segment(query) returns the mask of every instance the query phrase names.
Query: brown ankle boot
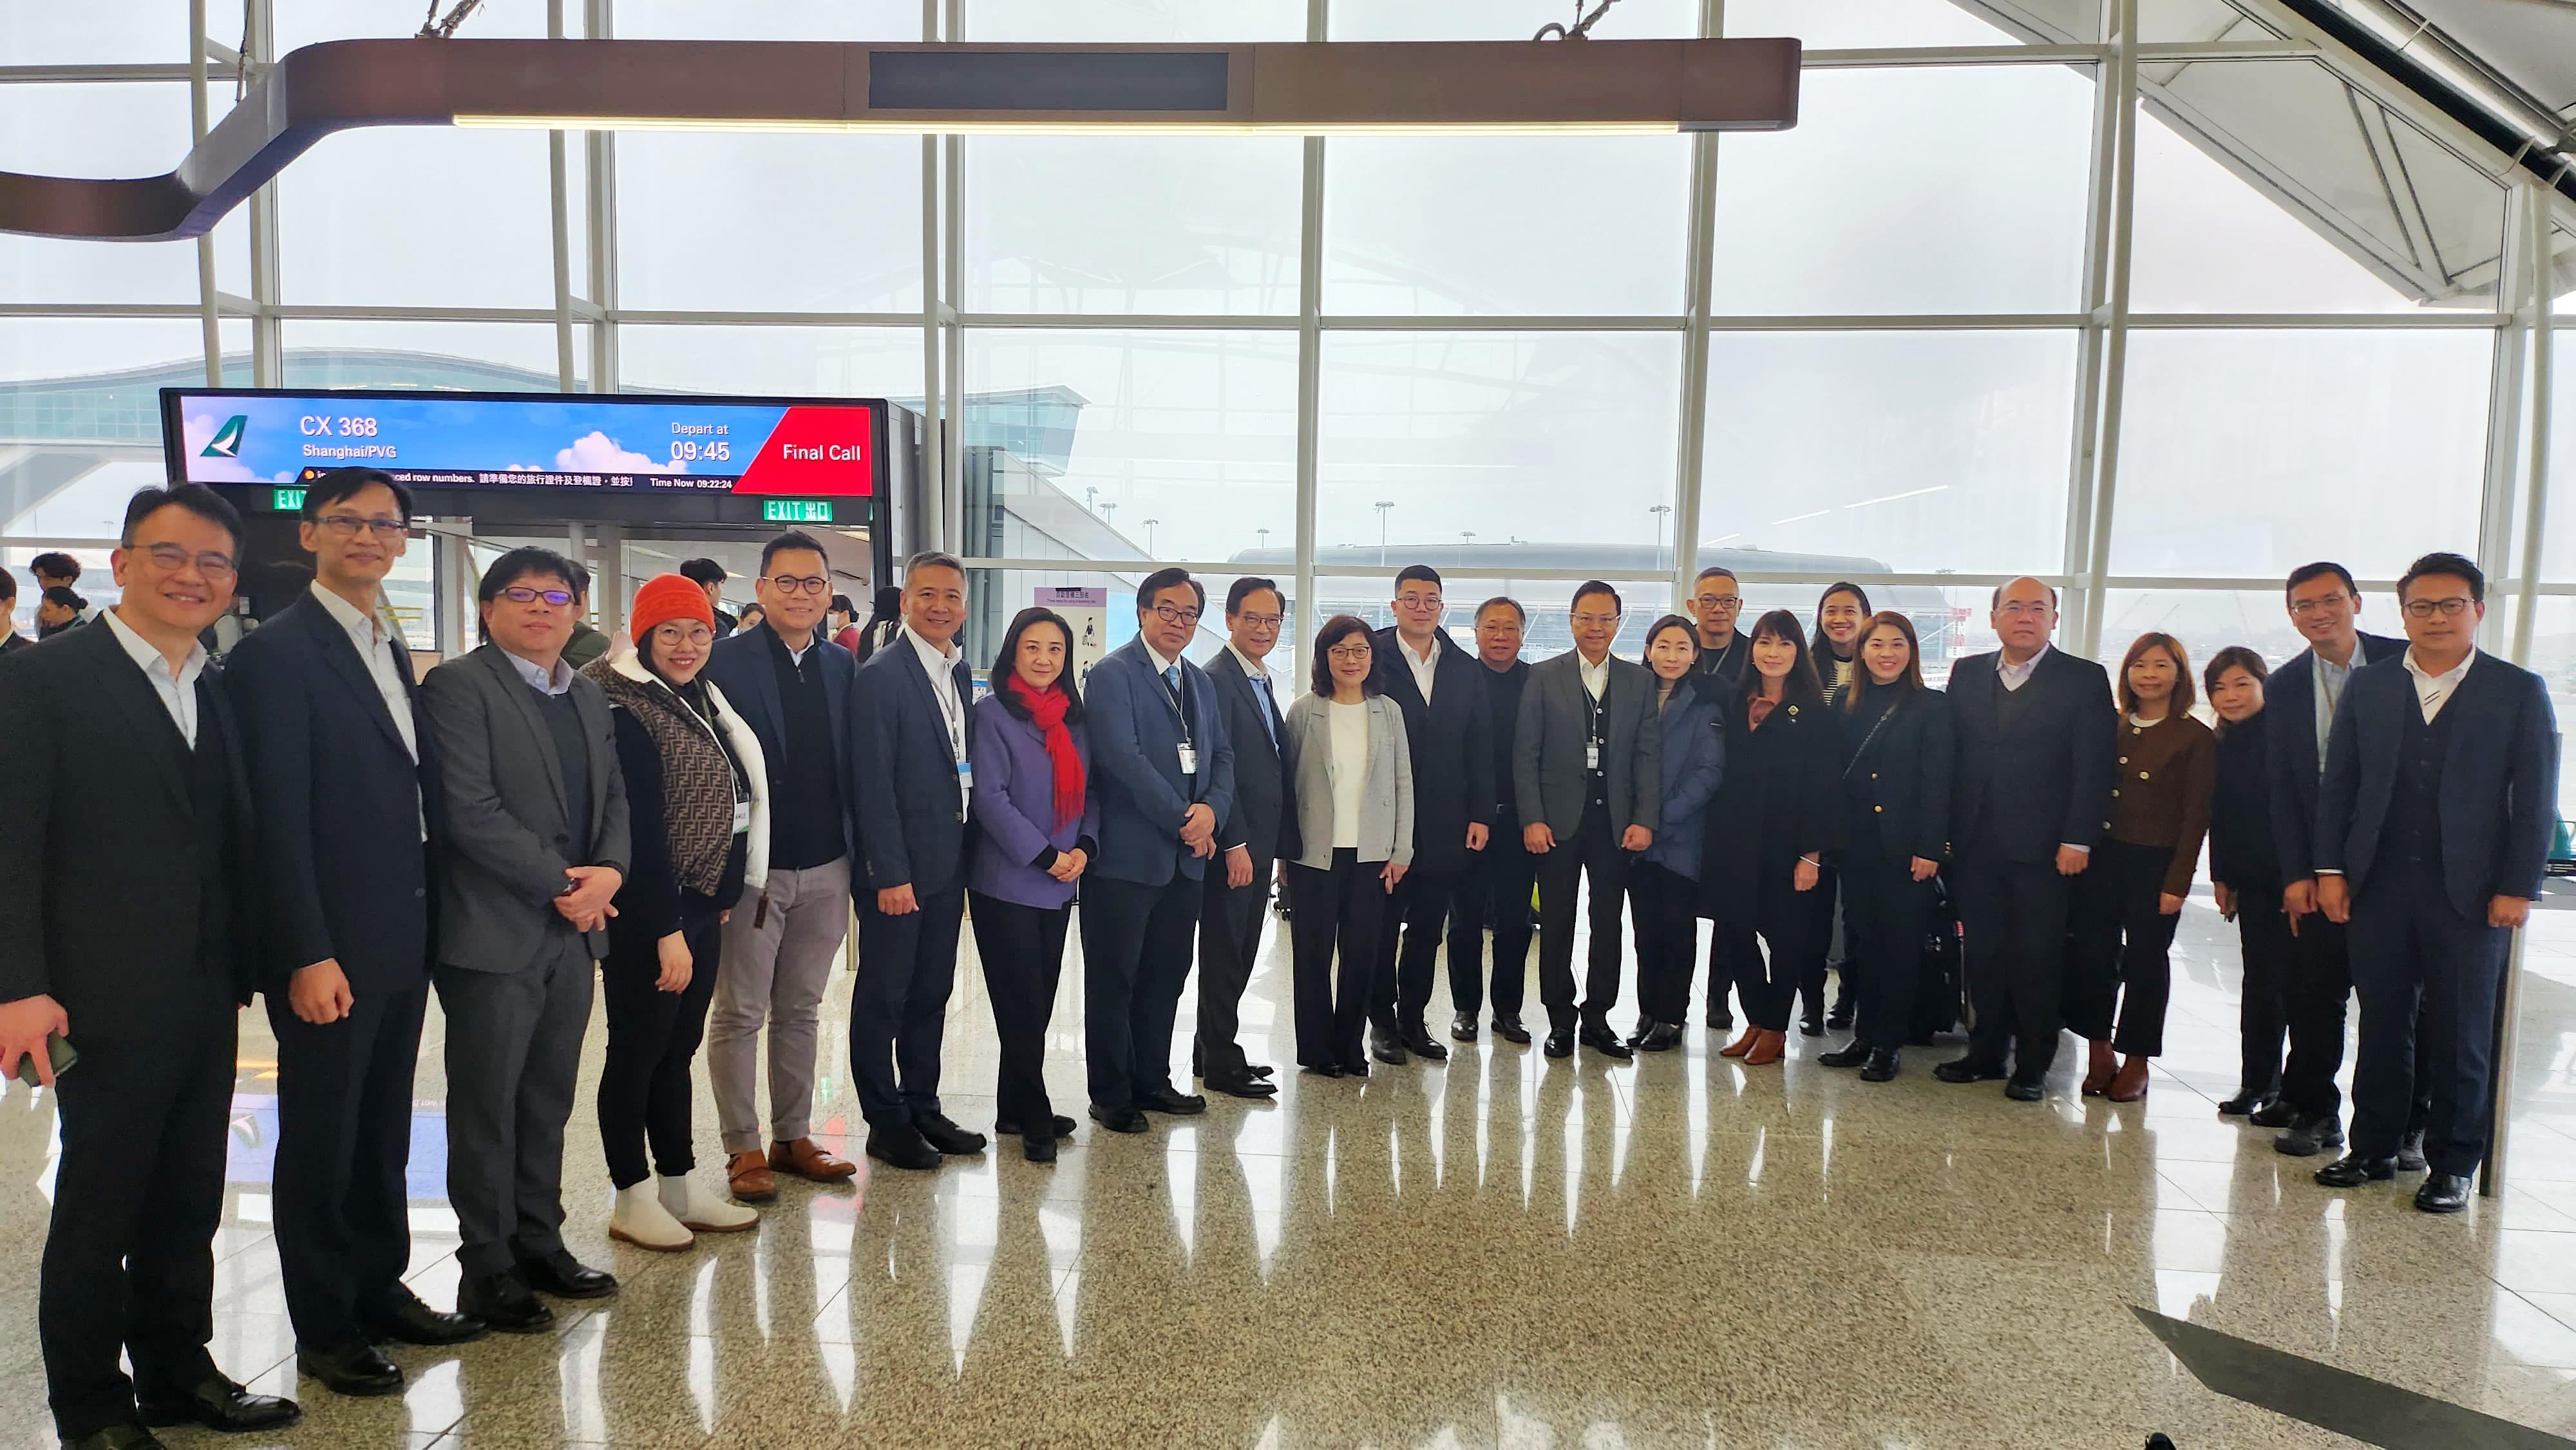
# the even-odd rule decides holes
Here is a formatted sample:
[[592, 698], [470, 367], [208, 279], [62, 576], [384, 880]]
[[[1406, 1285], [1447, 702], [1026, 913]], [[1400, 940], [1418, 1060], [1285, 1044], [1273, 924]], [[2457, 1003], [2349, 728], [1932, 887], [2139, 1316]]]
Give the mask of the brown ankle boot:
[[2119, 1067], [2116, 1075], [2108, 1087], [2107, 1098], [2114, 1103], [2129, 1103], [2141, 1100], [2148, 1092], [2151, 1059], [2133, 1053]]
[[1762, 1030], [1759, 1034], [1760, 1039], [1742, 1058], [1746, 1066], [1766, 1066], [1779, 1063], [1785, 1055], [1785, 1031]]
[[2109, 1043], [2097, 1040], [2089, 1042], [2088, 1069], [2081, 1085], [2082, 1096], [2101, 1096], [2111, 1084], [2119, 1071], [2118, 1061]]
[[1742, 1035], [1728, 1046], [1719, 1050], [1722, 1057], [1743, 1058], [1757, 1043], [1762, 1036], [1762, 1030], [1748, 1023]]

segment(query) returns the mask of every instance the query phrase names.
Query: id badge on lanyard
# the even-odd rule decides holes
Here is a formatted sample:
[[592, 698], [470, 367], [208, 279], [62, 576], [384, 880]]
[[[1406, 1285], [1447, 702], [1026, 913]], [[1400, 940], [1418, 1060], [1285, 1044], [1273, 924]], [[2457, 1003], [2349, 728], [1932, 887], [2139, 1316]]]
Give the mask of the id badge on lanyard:
[[1184, 776], [1194, 777], [1198, 769], [1198, 754], [1192, 741], [1184, 740], [1177, 746], [1179, 766]]

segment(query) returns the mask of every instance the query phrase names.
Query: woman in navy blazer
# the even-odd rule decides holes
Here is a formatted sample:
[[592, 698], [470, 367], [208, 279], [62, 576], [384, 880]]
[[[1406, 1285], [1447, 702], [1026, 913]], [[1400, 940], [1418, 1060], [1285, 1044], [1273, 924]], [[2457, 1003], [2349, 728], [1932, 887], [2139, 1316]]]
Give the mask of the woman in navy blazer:
[[1054, 1162], [1057, 1140], [1072, 1136], [1074, 1120], [1054, 1114], [1042, 1077], [1045, 1042], [1078, 880], [1097, 849], [1098, 795], [1089, 785], [1091, 754], [1079, 699], [1068, 676], [1072, 635], [1064, 618], [1049, 610], [1031, 607], [1013, 618], [990, 673], [991, 692], [979, 702], [971, 756], [975, 782], [970, 806], [984, 837], [968, 868], [969, 913], [992, 1004], [1000, 1050], [996, 1135], [1020, 1135], [1029, 1162]]
[[1680, 1044], [1697, 952], [1698, 890], [1705, 809], [1719, 788], [1726, 751], [1718, 701], [1694, 675], [1699, 644], [1695, 622], [1678, 615], [1665, 615], [1650, 627], [1643, 657], [1655, 681], [1662, 764], [1662, 812], [1651, 845], [1630, 869], [1627, 884], [1639, 969], [1640, 1017], [1628, 1044], [1639, 1051], [1667, 1051]]

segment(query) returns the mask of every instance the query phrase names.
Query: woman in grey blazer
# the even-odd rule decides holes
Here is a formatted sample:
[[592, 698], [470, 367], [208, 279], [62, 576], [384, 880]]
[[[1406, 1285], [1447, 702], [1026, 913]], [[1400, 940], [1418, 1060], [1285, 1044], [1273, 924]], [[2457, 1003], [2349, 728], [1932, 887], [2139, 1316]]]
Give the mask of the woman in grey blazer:
[[[1285, 715], [1285, 746], [1295, 784], [1302, 853], [1289, 867], [1297, 1059], [1303, 1071], [1325, 1077], [1366, 1076], [1368, 1069], [1362, 1035], [1373, 956], [1391, 895], [1413, 855], [1413, 789], [1406, 729], [1399, 705], [1379, 694], [1374, 681], [1370, 630], [1359, 618], [1340, 614], [1324, 624], [1313, 645], [1311, 691], [1294, 702]], [[1337, 991], [1333, 968], [1338, 944], [1341, 966]]]

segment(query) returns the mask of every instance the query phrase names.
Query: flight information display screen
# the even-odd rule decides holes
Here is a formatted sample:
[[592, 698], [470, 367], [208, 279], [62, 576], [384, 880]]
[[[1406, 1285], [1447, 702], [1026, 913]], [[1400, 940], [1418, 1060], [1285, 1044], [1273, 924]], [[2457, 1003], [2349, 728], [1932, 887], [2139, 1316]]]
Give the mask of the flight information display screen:
[[162, 390], [162, 424], [172, 477], [208, 484], [258, 484], [291, 488], [341, 466], [372, 466], [415, 488], [680, 492], [827, 499], [868, 497], [875, 488], [878, 405], [861, 400], [329, 390], [172, 389]]

